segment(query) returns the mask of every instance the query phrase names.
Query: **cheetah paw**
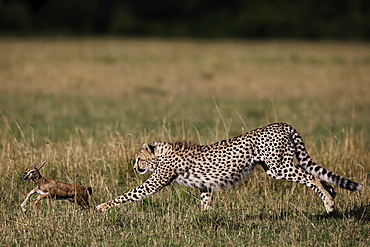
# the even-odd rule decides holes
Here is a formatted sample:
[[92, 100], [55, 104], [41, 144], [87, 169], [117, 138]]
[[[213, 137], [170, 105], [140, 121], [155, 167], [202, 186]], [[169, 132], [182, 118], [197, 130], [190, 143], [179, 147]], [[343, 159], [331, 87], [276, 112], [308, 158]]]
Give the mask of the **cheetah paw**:
[[95, 212], [100, 213], [108, 211], [110, 209], [108, 205], [106, 204], [108, 203], [105, 203], [101, 204], [95, 207]]

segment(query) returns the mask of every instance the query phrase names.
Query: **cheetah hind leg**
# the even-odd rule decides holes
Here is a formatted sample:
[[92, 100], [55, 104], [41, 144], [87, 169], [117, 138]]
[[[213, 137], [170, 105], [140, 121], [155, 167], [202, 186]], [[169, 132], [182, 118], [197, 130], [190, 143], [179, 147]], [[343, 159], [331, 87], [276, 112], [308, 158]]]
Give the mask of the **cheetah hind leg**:
[[336, 193], [333, 187], [331, 186], [326, 182], [322, 180], [320, 182], [322, 186], [331, 196], [333, 200], [335, 199], [336, 195]]
[[324, 181], [321, 180], [313, 175], [310, 175], [314, 178], [316, 187], [317, 189], [311, 187], [320, 197], [324, 203], [325, 208], [328, 214], [332, 213], [334, 209], [334, 201], [336, 194], [334, 188]]
[[330, 214], [334, 209], [334, 199], [336, 194], [333, 187], [311, 174], [310, 174], [302, 168], [293, 163], [291, 164], [286, 164], [282, 167], [289, 169], [290, 167], [297, 176], [289, 176], [289, 174], [280, 173], [280, 174], [270, 169], [266, 171], [269, 176], [276, 179], [285, 179], [289, 181], [303, 184], [315, 191], [315, 192], [322, 200], [327, 213]]

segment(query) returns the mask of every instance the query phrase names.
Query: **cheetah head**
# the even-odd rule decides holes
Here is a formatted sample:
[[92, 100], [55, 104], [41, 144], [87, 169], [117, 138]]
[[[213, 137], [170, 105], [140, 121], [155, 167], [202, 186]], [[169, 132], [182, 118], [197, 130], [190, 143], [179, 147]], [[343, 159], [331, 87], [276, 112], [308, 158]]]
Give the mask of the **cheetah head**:
[[155, 146], [150, 144], [149, 145], [145, 143], [141, 149], [137, 152], [135, 156], [135, 160], [134, 169], [140, 174], [144, 174], [147, 172], [153, 172], [157, 166], [159, 161], [158, 162], [158, 158], [155, 154]]

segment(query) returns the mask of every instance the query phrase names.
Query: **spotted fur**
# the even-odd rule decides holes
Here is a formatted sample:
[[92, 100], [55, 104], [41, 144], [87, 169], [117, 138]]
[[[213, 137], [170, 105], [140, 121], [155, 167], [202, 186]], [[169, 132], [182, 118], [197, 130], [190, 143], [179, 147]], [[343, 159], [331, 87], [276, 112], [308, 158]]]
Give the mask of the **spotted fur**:
[[[111, 201], [98, 205], [96, 211], [103, 212], [115, 207], [128, 203], [140, 200], [157, 192], [172, 182], [200, 190], [203, 207], [208, 210], [211, 206], [213, 190], [225, 190], [236, 185], [247, 178], [257, 164], [261, 165], [269, 176], [276, 179], [284, 179], [303, 184], [314, 190], [324, 203], [327, 213], [333, 212], [334, 200], [336, 194], [333, 187], [327, 183], [331, 183], [348, 190], [355, 191], [361, 189], [361, 185], [338, 175], [316, 164], [311, 158], [306, 150], [304, 143], [299, 133], [290, 125], [283, 123], [275, 123], [262, 128], [256, 129], [245, 134], [209, 145], [201, 145], [191, 142], [179, 142], [175, 143], [163, 142], [156, 142], [149, 144], [144, 144], [135, 156], [136, 160], [134, 168], [138, 173], [143, 174], [147, 172], [153, 172], [151, 176], [141, 185]], [[294, 164], [294, 155], [300, 163]]]

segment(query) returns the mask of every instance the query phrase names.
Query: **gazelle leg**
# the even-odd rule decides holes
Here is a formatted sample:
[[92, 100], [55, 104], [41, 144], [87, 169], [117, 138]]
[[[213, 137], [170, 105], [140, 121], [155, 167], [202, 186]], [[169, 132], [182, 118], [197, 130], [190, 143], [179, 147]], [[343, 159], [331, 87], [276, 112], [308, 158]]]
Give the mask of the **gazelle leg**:
[[25, 206], [26, 205], [29, 199], [30, 199], [33, 194], [38, 193], [38, 189], [34, 189], [32, 190], [27, 194], [26, 199], [22, 202], [21, 207], [23, 212], [26, 213], [27, 209], [26, 211]]
[[84, 209], [85, 209], [89, 207], [88, 197], [87, 193], [86, 195], [77, 195], [75, 196], [75, 200], [74, 200], [76, 204], [80, 206]]
[[37, 197], [34, 207], [35, 207], [36, 215], [38, 212], [38, 205], [41, 200], [44, 199], [50, 198], [50, 194], [48, 193], [43, 193], [45, 194], [41, 194]]

